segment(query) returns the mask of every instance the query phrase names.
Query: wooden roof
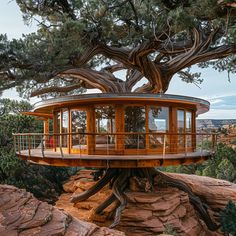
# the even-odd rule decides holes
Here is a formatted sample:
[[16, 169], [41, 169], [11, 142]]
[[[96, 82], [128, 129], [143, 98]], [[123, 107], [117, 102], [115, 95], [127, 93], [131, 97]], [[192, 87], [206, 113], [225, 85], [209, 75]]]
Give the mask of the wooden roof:
[[35, 108], [33, 111], [37, 113], [52, 114], [53, 110], [65, 107], [72, 107], [77, 105], [102, 104], [107, 103], [107, 104], [111, 103], [115, 103], [122, 102], [123, 104], [127, 104], [135, 102], [150, 103], [157, 105], [160, 103], [177, 104], [181, 106], [181, 104], [186, 104], [195, 106], [197, 110], [197, 115], [207, 112], [209, 109], [210, 103], [207, 101], [202, 99], [191, 97], [178, 95], [164, 94], [154, 94], [122, 93], [118, 94], [102, 93], [97, 94], [90, 94], [76, 95], [60, 97], [39, 102], [35, 104]]
[[42, 113], [36, 112], [21, 112], [21, 114], [25, 115], [29, 115], [39, 117], [45, 119], [52, 119], [53, 117], [53, 115], [51, 114]]

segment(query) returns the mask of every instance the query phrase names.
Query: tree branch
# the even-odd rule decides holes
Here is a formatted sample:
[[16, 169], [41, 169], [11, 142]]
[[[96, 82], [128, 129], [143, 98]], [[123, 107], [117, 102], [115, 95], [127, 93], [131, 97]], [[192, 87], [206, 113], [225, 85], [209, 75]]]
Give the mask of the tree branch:
[[78, 84], [72, 85], [64, 87], [53, 86], [41, 89], [35, 91], [30, 94], [30, 97], [38, 96], [43, 94], [55, 92], [60, 93], [64, 93], [72, 91], [76, 89], [78, 89], [82, 87], [82, 84], [80, 83]]
[[119, 86], [116, 82], [117, 79], [110, 73], [106, 73], [92, 70], [93, 69], [87, 68], [80, 68], [78, 69], [70, 69], [59, 73], [58, 76], [75, 78], [83, 81], [90, 86], [94, 88], [100, 89], [103, 92], [112, 92], [117, 93], [121, 91]]
[[220, 46], [213, 48], [210, 47], [211, 43], [215, 40], [216, 36], [220, 29], [216, 29], [209, 34], [207, 38], [204, 38], [204, 37], [201, 31], [200, 31], [195, 28], [194, 31], [194, 43], [192, 47], [187, 51], [175, 57], [171, 60], [169, 62], [165, 63], [166, 70], [169, 71], [170, 75], [172, 75], [181, 70], [194, 64], [215, 59], [218, 59], [226, 57], [236, 52], [236, 45], [226, 45]]
[[138, 82], [143, 78], [143, 74], [137, 70], [134, 70], [131, 74], [126, 82], [126, 84], [127, 88], [130, 92], [132, 89], [137, 83]]

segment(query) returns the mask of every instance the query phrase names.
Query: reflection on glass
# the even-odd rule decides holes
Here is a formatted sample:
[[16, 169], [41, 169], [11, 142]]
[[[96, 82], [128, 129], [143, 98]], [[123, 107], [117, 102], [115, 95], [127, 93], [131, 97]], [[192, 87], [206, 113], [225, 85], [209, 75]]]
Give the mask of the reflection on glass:
[[[125, 132], [145, 132], [145, 107], [141, 106], [129, 106], [125, 108]], [[145, 147], [145, 135], [141, 134], [132, 134], [128, 135], [125, 135], [125, 148], [128, 149], [144, 149]]]
[[96, 136], [96, 149], [100, 148], [109, 150], [110, 149], [114, 149], [115, 147], [115, 136], [110, 134], [115, 132], [115, 110], [114, 106], [98, 106], [95, 108], [96, 126], [96, 132], [101, 134], [97, 135]]
[[[68, 112], [67, 110], [63, 110], [62, 113], [62, 128], [61, 133], [63, 134], [68, 133]], [[62, 147], [67, 147], [67, 135], [62, 135]]]
[[161, 132], [165, 133], [169, 131], [169, 108], [167, 107], [150, 107], [150, 109], [148, 115], [148, 122], [149, 132], [152, 133], [153, 131], [153, 134], [149, 134], [149, 146], [151, 149], [158, 148], [164, 148], [164, 144], [165, 142], [167, 148], [168, 144], [168, 136], [160, 135], [155, 134], [154, 132]]
[[86, 111], [77, 110], [73, 110], [72, 112], [71, 110], [71, 117], [72, 127], [71, 125], [72, 131], [72, 148], [86, 148], [85, 144], [86, 145], [87, 144], [86, 135], [83, 133], [86, 133]]
[[[177, 113], [177, 121], [178, 133], [181, 134], [179, 133], [184, 133], [184, 110], [178, 110]], [[184, 147], [184, 142], [185, 140], [184, 135], [178, 135], [178, 143], [180, 147]]]
[[192, 130], [192, 113], [190, 112], [186, 112], [186, 132], [191, 132]]
[[177, 121], [178, 125], [178, 133], [184, 133], [184, 111], [182, 110], [178, 110], [177, 113], [177, 119], [178, 123]]
[[153, 133], [154, 134], [149, 134], [149, 148], [152, 149], [158, 149], [169, 148], [169, 139], [168, 135]]
[[[192, 113], [190, 112], [186, 112], [186, 133], [192, 133]], [[191, 147], [192, 145], [192, 135], [187, 135], [186, 138], [187, 147]]]
[[149, 132], [155, 132], [153, 131], [162, 132], [168, 132], [169, 128], [169, 108], [167, 107], [150, 107], [149, 113], [148, 116], [148, 122]]
[[[60, 126], [61, 116], [61, 112], [57, 112], [56, 115], [56, 128], [55, 133], [58, 134], [60, 133]], [[60, 136], [56, 135], [55, 138], [57, 146], [60, 146]]]
[[95, 110], [96, 120], [96, 132], [101, 133], [113, 133], [115, 130], [115, 110], [113, 106], [97, 106]]

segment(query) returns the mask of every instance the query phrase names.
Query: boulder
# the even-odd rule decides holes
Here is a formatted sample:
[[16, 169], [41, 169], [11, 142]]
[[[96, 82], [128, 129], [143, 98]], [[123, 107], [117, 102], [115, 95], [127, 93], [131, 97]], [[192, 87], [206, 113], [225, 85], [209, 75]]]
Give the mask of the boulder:
[[69, 214], [52, 206], [45, 202], [40, 201], [33, 197], [33, 195], [21, 189], [7, 185], [0, 185], [0, 236], [30, 236], [34, 235], [41, 236], [94, 236], [124, 236], [124, 233], [116, 230], [109, 229], [105, 227], [100, 227], [92, 223], [82, 221], [78, 218], [73, 217]]

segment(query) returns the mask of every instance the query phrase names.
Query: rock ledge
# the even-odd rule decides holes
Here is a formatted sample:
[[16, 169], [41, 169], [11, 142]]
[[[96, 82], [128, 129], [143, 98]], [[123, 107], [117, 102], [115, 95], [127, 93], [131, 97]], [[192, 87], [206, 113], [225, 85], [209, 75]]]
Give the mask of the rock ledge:
[[33, 195], [21, 189], [7, 185], [0, 185], [0, 236], [30, 236], [34, 235], [41, 236], [108, 236], [124, 236], [125, 234], [116, 230], [109, 229], [105, 227], [100, 227], [92, 223], [82, 221], [73, 217], [69, 214], [52, 206], [45, 202], [40, 201], [33, 197]]

